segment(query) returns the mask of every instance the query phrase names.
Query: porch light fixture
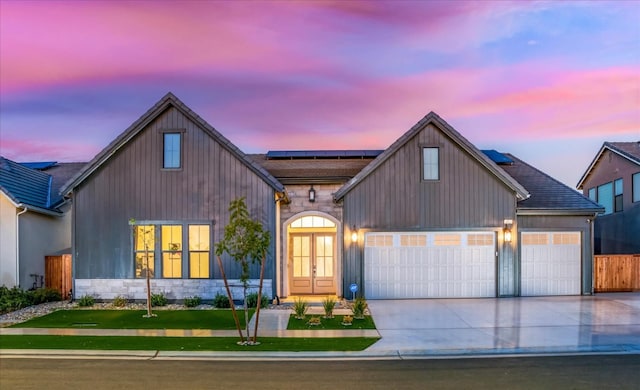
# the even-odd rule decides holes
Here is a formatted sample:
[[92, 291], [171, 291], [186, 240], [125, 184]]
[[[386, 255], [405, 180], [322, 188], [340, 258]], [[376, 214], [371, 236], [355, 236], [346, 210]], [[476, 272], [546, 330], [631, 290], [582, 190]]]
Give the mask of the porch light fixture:
[[353, 243], [356, 243], [358, 240], [358, 232], [355, 225], [354, 224], [352, 228], [351, 239]]
[[316, 197], [316, 193], [312, 185], [308, 192], [309, 198], [309, 202], [315, 202]]
[[506, 242], [510, 242], [512, 241], [512, 237], [511, 228], [513, 224], [513, 220], [509, 219], [505, 219], [504, 222], [504, 227], [503, 231], [504, 235], [504, 241]]

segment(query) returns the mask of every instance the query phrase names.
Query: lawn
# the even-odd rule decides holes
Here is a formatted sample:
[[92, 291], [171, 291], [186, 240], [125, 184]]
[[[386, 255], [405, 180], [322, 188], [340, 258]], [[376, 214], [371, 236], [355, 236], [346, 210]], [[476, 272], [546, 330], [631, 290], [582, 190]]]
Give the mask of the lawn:
[[[144, 318], [145, 310], [59, 310], [44, 316], [39, 317], [11, 326], [22, 328], [83, 328], [106, 329], [202, 329], [225, 330], [235, 330], [236, 328], [231, 310], [161, 310], [155, 311], [156, 317]], [[239, 310], [238, 315], [242, 327], [244, 328], [244, 312]], [[250, 317], [254, 311], [250, 310]]]
[[124, 336], [107, 336], [103, 337], [91, 336], [13, 335], [2, 335], [0, 339], [0, 349], [60, 349], [83, 350], [145, 350], [168, 351], [281, 351], [291, 352], [312, 351], [360, 351], [365, 349], [376, 342], [379, 338], [364, 338], [360, 337], [346, 338], [290, 338], [258, 337], [258, 341], [262, 344], [255, 346], [241, 346], [236, 344], [239, 338], [223, 337], [199, 338], [187, 337], [146, 337]]
[[[376, 329], [375, 324], [371, 316], [367, 316], [363, 319], [354, 319], [351, 326], [342, 325], [342, 321], [343, 315], [337, 315], [330, 319], [326, 319], [321, 315], [312, 316], [308, 314], [304, 320], [295, 319], [295, 315], [291, 314], [287, 327], [288, 330], [305, 330], [309, 329], [328, 330], [338, 330], [361, 329]], [[320, 325], [308, 325], [308, 322], [311, 317], [319, 317], [321, 322]]]

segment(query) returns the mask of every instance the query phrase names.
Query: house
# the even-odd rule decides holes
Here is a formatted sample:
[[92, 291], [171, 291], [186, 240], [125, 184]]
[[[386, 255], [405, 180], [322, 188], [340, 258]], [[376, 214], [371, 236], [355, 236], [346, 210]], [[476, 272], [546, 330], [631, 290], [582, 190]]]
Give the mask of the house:
[[604, 208], [604, 215], [599, 216], [596, 220], [594, 231], [594, 254], [640, 254], [640, 141], [633, 142], [604, 142], [597, 154], [577, 184], [577, 188], [583, 191], [584, 195], [597, 202]]
[[[147, 271], [153, 275], [153, 288], [177, 300], [194, 294], [206, 299], [224, 291], [213, 250], [228, 220], [227, 206], [233, 198], [244, 196], [253, 216], [260, 219], [273, 238], [265, 269], [265, 294], [282, 297], [313, 294], [351, 297], [354, 290], [368, 298], [485, 297], [529, 295], [591, 294], [592, 256], [591, 238], [594, 217], [603, 210], [599, 205], [511, 155], [494, 151], [480, 151], [435, 113], [428, 114], [386, 150], [275, 151], [247, 156], [174, 96], [169, 93], [94, 158], [65, 187], [63, 193], [73, 200], [74, 219], [73, 240], [75, 296], [90, 294], [107, 300], [119, 295], [140, 299], [145, 297], [144, 277]], [[235, 285], [240, 271], [230, 258], [222, 257], [226, 273]], [[152, 260], [148, 267], [145, 262], [145, 241]], [[258, 276], [258, 268], [252, 270], [254, 285]]]
[[44, 286], [45, 256], [71, 247], [71, 221], [70, 204], [58, 194], [61, 186], [85, 164], [81, 163], [64, 163], [50, 162], [21, 164], [0, 156], [0, 284], [9, 287], [17, 286], [24, 289]]

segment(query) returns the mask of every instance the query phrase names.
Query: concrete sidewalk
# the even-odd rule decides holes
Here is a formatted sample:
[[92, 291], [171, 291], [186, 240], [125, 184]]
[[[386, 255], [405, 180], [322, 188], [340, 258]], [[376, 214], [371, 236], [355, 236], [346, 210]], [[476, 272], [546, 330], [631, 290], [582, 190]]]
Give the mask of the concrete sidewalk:
[[[640, 292], [589, 296], [482, 299], [434, 299], [369, 301], [369, 308], [378, 330], [339, 330], [335, 331], [315, 330], [287, 331], [286, 326], [291, 311], [287, 310], [265, 310], [261, 312], [259, 337], [375, 337], [382, 336], [380, 340], [364, 351], [352, 352], [251, 352], [97, 351], [0, 350], [0, 356], [28, 355], [32, 356], [107, 357], [187, 359], [399, 359], [456, 356], [476, 356], [595, 353], [640, 353]], [[0, 334], [60, 334], [198, 337], [237, 337], [237, 331], [185, 330], [132, 330], [0, 328]], [[321, 308], [313, 308], [315, 315]]]

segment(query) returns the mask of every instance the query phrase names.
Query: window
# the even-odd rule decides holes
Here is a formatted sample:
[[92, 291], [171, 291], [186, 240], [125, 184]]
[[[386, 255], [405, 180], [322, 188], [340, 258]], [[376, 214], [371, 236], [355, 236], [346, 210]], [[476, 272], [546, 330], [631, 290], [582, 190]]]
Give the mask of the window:
[[189, 278], [209, 278], [210, 274], [209, 266], [210, 266], [209, 256], [210, 250], [210, 227], [207, 225], [189, 225]]
[[162, 225], [161, 229], [162, 237], [162, 274], [163, 278], [178, 278], [182, 277], [182, 225]]
[[604, 214], [608, 214], [612, 213], [613, 209], [613, 182], [608, 183], [604, 184], [597, 187], [597, 195], [598, 203], [605, 208]]
[[589, 199], [595, 202], [597, 202], [596, 192], [596, 188], [594, 187], [589, 189], [588, 194]]
[[461, 246], [461, 234], [434, 234], [434, 246]]
[[640, 172], [639, 172], [632, 175], [632, 188], [633, 202], [640, 202]]
[[168, 169], [176, 169], [181, 168], [181, 133], [163, 133], [163, 168]]
[[408, 235], [404, 234], [400, 236], [400, 245], [404, 247], [423, 247], [427, 245], [427, 234], [412, 234]]
[[623, 211], [623, 181], [622, 179], [618, 179], [614, 181], [614, 210], [615, 212], [619, 212]]
[[135, 278], [146, 278], [147, 272], [152, 279], [154, 276], [154, 264], [155, 258], [154, 254], [155, 244], [155, 227], [152, 225], [136, 225], [134, 228], [134, 246], [135, 268]]
[[439, 180], [439, 148], [435, 147], [423, 147], [423, 180]]

